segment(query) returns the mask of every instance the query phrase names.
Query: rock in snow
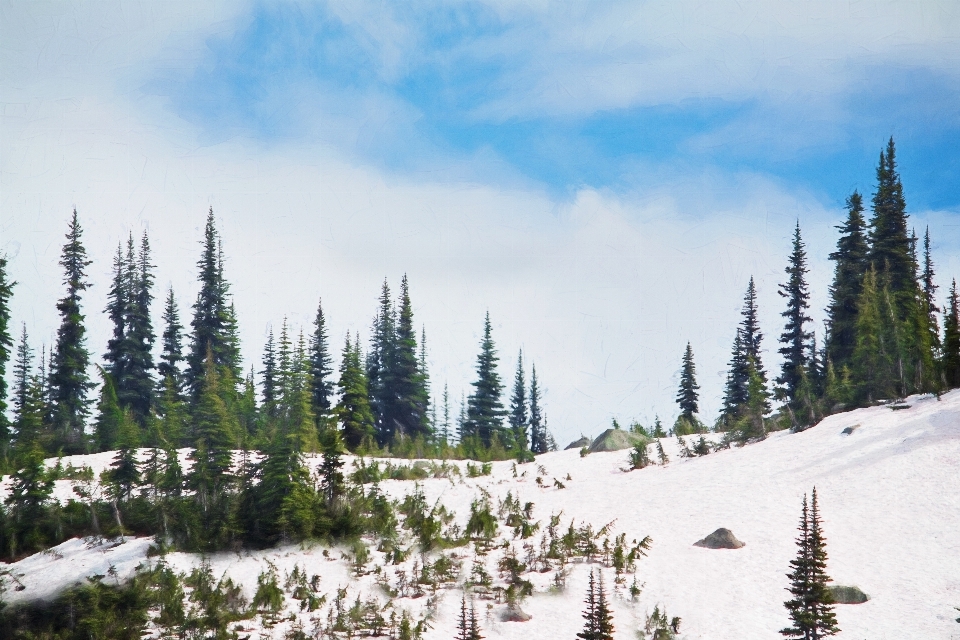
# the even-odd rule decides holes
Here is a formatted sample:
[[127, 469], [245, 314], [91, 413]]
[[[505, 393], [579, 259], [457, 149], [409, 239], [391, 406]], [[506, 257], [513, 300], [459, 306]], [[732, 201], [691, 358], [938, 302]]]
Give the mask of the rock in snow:
[[719, 528], [704, 538], [694, 543], [695, 546], [711, 549], [737, 549], [746, 545], [736, 538], [730, 530], [725, 528]]
[[847, 586], [836, 585], [827, 587], [833, 596], [835, 603], [840, 604], [861, 604], [866, 602], [870, 599], [868, 595], [863, 592], [859, 587], [853, 586]]
[[593, 441], [590, 447], [590, 452], [605, 452], [623, 450], [633, 448], [637, 443], [648, 441], [641, 435], [618, 429], [611, 428], [605, 431]]
[[590, 447], [591, 441], [587, 436], [582, 436], [581, 438], [572, 442], [564, 448], [565, 450], [576, 449], [580, 449], [583, 447]]

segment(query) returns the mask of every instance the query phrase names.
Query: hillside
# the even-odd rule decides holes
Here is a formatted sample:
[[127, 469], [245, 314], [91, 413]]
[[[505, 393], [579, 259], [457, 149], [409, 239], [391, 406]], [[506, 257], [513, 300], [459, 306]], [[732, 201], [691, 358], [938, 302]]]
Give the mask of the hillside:
[[[577, 450], [550, 453], [515, 469], [511, 462], [493, 463], [491, 475], [467, 478], [466, 463], [456, 463], [462, 474], [419, 480], [428, 506], [437, 501], [456, 514], [455, 522], [464, 528], [473, 502], [486, 490], [494, 510], [509, 494], [523, 504], [530, 501], [541, 529], [526, 541], [517, 539], [501, 520], [497, 540], [511, 544], [521, 559], [527, 555], [523, 542], [532, 543], [534, 554], [552, 514], [559, 514], [563, 530], [571, 520], [588, 522], [595, 531], [613, 521], [609, 538], [622, 531], [628, 540], [652, 537], [648, 556], [637, 560], [636, 580], [643, 590], [635, 600], [622, 587], [612, 596], [617, 637], [630, 638], [657, 604], [682, 620], [680, 637], [716, 640], [773, 637], [787, 622], [784, 606], [787, 567], [795, 552], [794, 537], [803, 494], [818, 487], [830, 561], [827, 569], [837, 584], [857, 585], [872, 598], [866, 604], [837, 606], [841, 639], [960, 638], [954, 607], [960, 604], [960, 390], [942, 397], [912, 397], [901, 411], [879, 406], [831, 416], [802, 434], [774, 433], [766, 441], [693, 459], [679, 459], [674, 438], [663, 441], [671, 463], [625, 473], [626, 451], [594, 453], [582, 458]], [[215, 577], [227, 573], [253, 598], [258, 576], [272, 562], [281, 580], [298, 564], [308, 575], [319, 574], [319, 592], [327, 596], [327, 605], [313, 613], [302, 612], [288, 593], [283, 607], [297, 616], [308, 633], [316, 618], [324, 620], [339, 587], [348, 588], [347, 606], [358, 596], [389, 600], [374, 569], [379, 566], [391, 589], [397, 589], [398, 569], [412, 575], [422, 559], [415, 552], [397, 566], [373, 548], [359, 578], [353, 574], [350, 549], [294, 545], [263, 551], [219, 554], [209, 559]], [[52, 550], [6, 566], [25, 588], [3, 594], [8, 604], [46, 597], [86, 575], [105, 574], [112, 564], [121, 579], [146, 557], [150, 539], [129, 539], [120, 545], [71, 540]], [[482, 598], [476, 600], [486, 638], [574, 638], [578, 629], [590, 563], [572, 562], [564, 591], [550, 591], [556, 571], [524, 573], [536, 591], [520, 605], [532, 618], [526, 622], [501, 621], [506, 605]], [[430, 605], [437, 607], [425, 639], [452, 638], [460, 601], [460, 587], [440, 588], [436, 597], [395, 597], [393, 605], [419, 615]], [[721, 526], [730, 529], [747, 546], [736, 550], [708, 550], [692, 544]], [[379, 484], [385, 494], [399, 500], [414, 490], [414, 481], [387, 480]], [[460, 585], [472, 569], [474, 546], [446, 550], [461, 562]], [[62, 463], [106, 468], [112, 456], [108, 453], [64, 459]], [[200, 556], [172, 552], [166, 562], [181, 572], [199, 564]], [[482, 561], [498, 585], [497, 563], [505, 551], [491, 548]], [[264, 630], [260, 617], [236, 623], [253, 639]], [[283, 637], [292, 624], [285, 620], [268, 629], [268, 637]], [[56, 495], [69, 496], [69, 481], [60, 481]], [[614, 586], [614, 570], [603, 569], [608, 588]]]

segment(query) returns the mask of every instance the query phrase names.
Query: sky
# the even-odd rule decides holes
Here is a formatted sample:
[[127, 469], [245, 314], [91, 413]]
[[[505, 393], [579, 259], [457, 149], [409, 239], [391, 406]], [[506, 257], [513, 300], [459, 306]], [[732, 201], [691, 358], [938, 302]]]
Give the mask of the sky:
[[672, 422], [681, 355], [691, 342], [701, 384], [701, 416], [711, 423], [719, 410], [725, 371], [748, 279], [757, 281], [765, 365], [776, 375], [784, 301], [778, 294], [796, 223], [808, 250], [814, 326], [821, 339], [833, 251], [847, 196], [854, 190], [872, 196], [879, 152], [894, 137], [911, 223], [920, 235], [929, 226], [942, 298], [960, 265], [960, 6], [952, 2], [438, 2], [0, 2], [0, 245], [17, 285], [12, 303], [14, 329], [25, 323], [33, 347], [53, 342], [62, 287], [58, 258], [70, 212], [79, 211], [93, 284], [84, 301], [90, 350], [99, 362], [110, 330], [103, 311], [116, 243], [148, 230], [155, 255], [158, 295], [171, 286], [186, 317], [197, 293], [196, 268], [206, 211], [213, 206], [239, 319], [245, 365], [258, 370], [267, 331], [284, 322], [307, 332], [321, 297], [337, 355], [347, 332], [367, 336], [384, 278], [395, 293], [408, 275], [416, 325], [425, 329], [434, 395], [448, 385], [452, 415], [471, 388], [484, 314], [490, 312], [503, 382], [510, 386], [522, 348], [527, 377], [536, 364], [550, 428], [562, 446], [582, 434], [596, 435], [612, 421]]

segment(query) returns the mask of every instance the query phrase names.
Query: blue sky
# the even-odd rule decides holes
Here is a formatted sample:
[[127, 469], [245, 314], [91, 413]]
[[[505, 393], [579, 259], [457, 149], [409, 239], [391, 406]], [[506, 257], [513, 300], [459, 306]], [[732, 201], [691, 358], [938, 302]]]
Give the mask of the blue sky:
[[115, 243], [149, 230], [161, 287], [171, 286], [185, 311], [195, 297], [197, 252], [204, 215], [212, 205], [221, 229], [247, 366], [257, 368], [267, 331], [284, 321], [307, 330], [322, 296], [333, 342], [368, 330], [381, 283], [409, 275], [416, 322], [427, 330], [431, 379], [457, 399], [469, 392], [483, 316], [490, 311], [505, 380], [511, 378], [518, 350], [537, 365], [551, 427], [561, 442], [608, 427], [611, 418], [672, 421], [680, 356], [690, 340], [700, 373], [703, 419], [716, 416], [744, 288], [752, 275], [757, 281], [767, 369], [777, 372], [782, 300], [777, 294], [794, 225], [799, 220], [809, 254], [814, 328], [822, 336], [833, 250], [846, 196], [854, 189], [871, 195], [880, 148], [894, 135], [912, 225], [930, 228], [941, 295], [960, 272], [960, 9], [956, 2], [787, 2], [738, 0], [645, 2], [411, 2], [344, 0], [311, 3], [171, 2], [0, 2], [0, 250], [12, 258], [14, 326], [25, 323], [36, 347], [53, 342], [61, 284], [57, 260], [67, 214], [76, 206], [84, 226], [94, 284], [85, 300], [91, 353], [102, 354], [110, 330], [102, 313]]
[[[917, 209], [955, 207], [960, 201], [960, 83], [954, 70], [878, 57], [837, 59], [817, 71], [841, 77], [844, 83], [825, 94], [815, 81], [783, 87], [773, 81], [741, 91], [710, 93], [693, 90], [663, 99], [643, 92], [643, 72], [664, 53], [639, 46], [626, 51], [586, 52], [574, 42], [556, 44], [535, 10], [506, 13], [480, 3], [427, 4], [376, 12], [378, 28], [345, 19], [329, 4], [259, 4], [234, 20], [230, 31], [210, 37], [191, 74], [173, 79], [160, 76], [146, 89], [169, 97], [173, 111], [202, 128], [208, 143], [248, 135], [268, 144], [312, 137], [333, 142], [358, 160], [392, 171], [412, 173], [433, 170], [455, 160], [484, 154], [487, 163], [506, 164], [510, 170], [562, 198], [584, 187], [622, 189], [643, 188], [665, 175], [709, 170], [762, 173], [816, 192], [829, 202], [841, 202], [853, 187], [869, 190], [878, 153], [887, 137], [895, 136], [911, 205]], [[538, 102], [536, 92], [555, 71], [545, 66], [544, 52], [559, 48], [553, 65], [578, 56], [592, 57], [595, 65], [615, 64], [639, 78], [640, 91], [617, 104], [570, 94], [568, 106]], [[358, 135], [342, 138], [330, 130], [355, 113]], [[473, 168], [477, 180], [492, 175], [482, 159]], [[378, 104], [373, 118], [357, 105]], [[402, 37], [383, 35], [385, 22]], [[658, 167], [652, 177], [639, 167]]]

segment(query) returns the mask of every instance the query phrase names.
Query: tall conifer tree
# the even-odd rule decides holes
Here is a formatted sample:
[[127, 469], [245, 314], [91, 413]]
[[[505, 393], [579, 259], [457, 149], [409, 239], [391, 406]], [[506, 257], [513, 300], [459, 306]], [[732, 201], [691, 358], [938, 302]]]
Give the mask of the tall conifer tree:
[[913, 255], [913, 243], [908, 233], [906, 207], [902, 186], [896, 164], [894, 140], [891, 136], [885, 151], [881, 151], [877, 172], [877, 189], [873, 198], [873, 216], [870, 222], [870, 249], [869, 260], [887, 285], [896, 304], [897, 317], [901, 319], [909, 316], [910, 304], [916, 289], [916, 261]]
[[401, 285], [398, 317], [396, 327], [394, 354], [392, 360], [388, 365], [387, 387], [391, 390], [391, 399], [394, 404], [393, 409], [385, 418], [393, 423], [392, 435], [398, 432], [408, 437], [429, 437], [428, 399], [418, 359], [412, 308], [407, 277], [404, 274]]
[[795, 228], [789, 264], [785, 270], [788, 276], [787, 282], [781, 285], [778, 294], [787, 299], [787, 309], [780, 315], [786, 319], [784, 330], [779, 340], [783, 346], [777, 351], [783, 356], [781, 374], [776, 381], [780, 386], [778, 393], [793, 409], [798, 407], [798, 390], [809, 363], [807, 350], [812, 334], [804, 329], [806, 323], [813, 320], [807, 315], [809, 304], [809, 291], [805, 276], [808, 272], [805, 249], [801, 237], [799, 221]]
[[517, 368], [510, 403], [510, 412], [508, 418], [511, 427], [513, 440], [516, 447], [521, 450], [528, 450], [528, 424], [526, 386], [523, 365], [522, 350], [518, 355]]
[[696, 371], [692, 349], [690, 343], [688, 342], [683, 356], [678, 393], [676, 399], [681, 411], [681, 416], [692, 424], [698, 411], [699, 389], [696, 379]]
[[942, 365], [945, 383], [950, 388], [960, 387], [960, 301], [957, 289], [956, 280], [952, 280], [944, 320], [944, 331]]
[[859, 299], [868, 265], [869, 248], [865, 232], [862, 196], [855, 190], [847, 200], [848, 217], [844, 224], [836, 228], [842, 232], [835, 251], [828, 256], [835, 262], [834, 278], [830, 288], [830, 304], [828, 308], [826, 354], [837, 371], [850, 366], [856, 342], [856, 322]]
[[8, 391], [6, 375], [8, 363], [12, 352], [13, 340], [10, 331], [10, 300], [12, 296], [13, 288], [17, 283], [10, 280], [8, 273], [8, 261], [5, 255], [0, 255], [0, 469], [5, 465], [11, 438], [11, 425], [7, 415], [8, 401]]
[[182, 334], [184, 328], [180, 320], [178, 307], [173, 289], [169, 287], [165, 302], [163, 318], [164, 324], [164, 330], [162, 336], [162, 351], [157, 369], [159, 380], [158, 387], [161, 392], [165, 391], [168, 379], [178, 397], [183, 391], [183, 372], [181, 368], [181, 363], [184, 359], [183, 354]]
[[82, 232], [77, 213], [74, 208], [60, 262], [64, 270], [64, 283], [67, 289], [66, 294], [56, 305], [62, 320], [57, 332], [56, 347], [51, 359], [49, 381], [55, 432], [54, 449], [62, 449], [65, 454], [83, 453], [88, 449], [84, 432], [85, 420], [89, 413], [89, 401], [87, 394], [94, 385], [90, 382], [87, 372], [90, 355], [86, 347], [84, 320], [80, 305], [82, 293], [87, 287], [85, 268], [91, 264], [81, 240]]
[[197, 400], [204, 387], [203, 378], [206, 371], [207, 352], [211, 354], [214, 367], [219, 373], [228, 372], [233, 383], [240, 379], [239, 368], [239, 355], [236, 342], [236, 316], [229, 302], [229, 286], [224, 277], [222, 247], [211, 207], [206, 220], [201, 258], [198, 262], [200, 289], [193, 307], [194, 313], [191, 323], [192, 333], [190, 348], [187, 358], [186, 382], [191, 391], [192, 399]]
[[350, 450], [355, 450], [368, 438], [374, 435], [374, 417], [369, 404], [367, 382], [361, 362], [359, 343], [351, 344], [349, 332], [346, 337], [341, 359], [339, 387], [340, 391], [340, 399], [335, 411], [341, 426], [343, 441]]
[[530, 447], [531, 452], [535, 454], [541, 454], [549, 451], [549, 444], [546, 432], [546, 427], [541, 405], [542, 398], [537, 376], [535, 364], [532, 364], [529, 398], [529, 420], [530, 438], [531, 442]]
[[484, 331], [477, 362], [477, 380], [472, 384], [474, 391], [468, 398], [466, 427], [469, 433], [479, 438], [485, 446], [490, 446], [495, 436], [501, 439], [502, 419], [506, 414], [501, 401], [503, 387], [497, 369], [498, 358], [492, 336], [492, 328], [488, 311], [484, 323]]
[[322, 303], [318, 302], [317, 312], [314, 322], [314, 329], [310, 343], [310, 354], [309, 358], [311, 381], [311, 398], [314, 412], [320, 421], [330, 414], [334, 392], [333, 372], [326, 326], [326, 322], [323, 312]]
[[369, 385], [370, 407], [374, 416], [377, 440], [381, 446], [389, 444], [393, 440], [394, 430], [395, 401], [393, 395], [393, 382], [391, 378], [396, 347], [396, 320], [388, 282], [385, 279], [381, 289], [380, 304], [377, 314], [374, 319], [370, 350], [367, 355], [367, 366], [366, 377]]
[[279, 395], [279, 387], [277, 377], [277, 356], [274, 336], [272, 326], [268, 331], [268, 336], [267, 341], [264, 347], [263, 360], [263, 369], [261, 370], [262, 384], [263, 408], [264, 412], [269, 416], [274, 416], [276, 409], [276, 405]]

